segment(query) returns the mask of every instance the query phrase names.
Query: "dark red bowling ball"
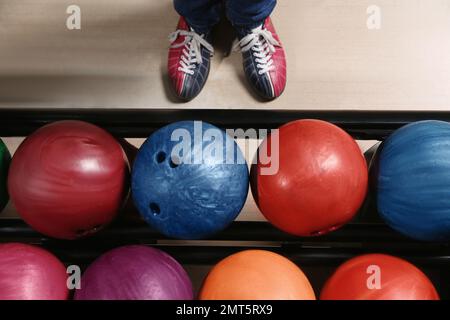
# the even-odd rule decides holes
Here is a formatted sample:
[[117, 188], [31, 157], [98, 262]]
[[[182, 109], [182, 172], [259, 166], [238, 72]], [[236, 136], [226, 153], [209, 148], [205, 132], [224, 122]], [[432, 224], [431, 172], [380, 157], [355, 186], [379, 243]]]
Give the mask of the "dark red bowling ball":
[[[276, 146], [277, 141], [275, 133], [261, 144], [257, 164], [253, 165], [252, 172], [252, 192], [259, 208], [264, 215], [273, 225], [286, 232], [300, 236], [316, 236], [335, 230], [353, 218], [362, 204], [365, 197], [368, 183], [368, 172], [365, 160], [360, 149], [354, 139], [344, 131], [333, 124], [317, 120], [299, 120], [287, 124], [279, 128], [278, 135], [279, 147]], [[266, 156], [272, 157], [270, 161]]]
[[68, 298], [67, 277], [65, 266], [52, 254], [41, 248], [29, 245], [17, 243], [9, 243], [7, 244], [0, 244], [0, 300], [64, 300]]
[[392, 256], [381, 254], [367, 254], [350, 259], [339, 267], [327, 282], [322, 290], [320, 299], [325, 300], [439, 300], [439, 296], [435, 288], [432, 283], [424, 273], [412, 264], [402, 259]]
[[48, 236], [63, 239], [75, 239], [94, 233], [112, 221], [121, 208], [128, 193], [129, 167], [127, 159], [121, 146], [108, 132], [94, 125], [79, 121], [60, 121], [44, 126], [24, 140], [14, 155], [11, 163], [8, 180], [8, 187], [11, 199], [20, 215], [34, 229]]

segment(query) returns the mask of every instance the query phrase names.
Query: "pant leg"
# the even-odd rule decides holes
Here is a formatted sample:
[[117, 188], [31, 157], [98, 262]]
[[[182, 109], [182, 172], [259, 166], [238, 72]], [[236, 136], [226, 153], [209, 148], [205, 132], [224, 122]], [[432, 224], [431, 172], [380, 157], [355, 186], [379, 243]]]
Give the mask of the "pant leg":
[[260, 25], [271, 14], [275, 7], [277, 2], [276, 0], [225, 0], [226, 4], [227, 17], [234, 26], [240, 28], [247, 29], [252, 29]]
[[190, 26], [197, 32], [202, 34], [207, 32], [216, 24], [220, 21], [222, 4], [220, 0], [174, 0], [174, 6], [179, 15], [184, 17]]

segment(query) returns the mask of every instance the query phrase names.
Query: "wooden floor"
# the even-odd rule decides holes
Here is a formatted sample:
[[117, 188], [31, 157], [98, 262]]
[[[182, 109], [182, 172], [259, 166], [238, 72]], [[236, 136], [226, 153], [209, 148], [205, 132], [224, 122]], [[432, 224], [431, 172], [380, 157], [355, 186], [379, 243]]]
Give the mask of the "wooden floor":
[[240, 54], [226, 55], [233, 37], [225, 25], [216, 34], [216, 52], [210, 78], [201, 95], [195, 100], [187, 104], [176, 103], [170, 91], [166, 77], [167, 36], [175, 27], [177, 19], [170, 0], [76, 0], [82, 11], [82, 31], [70, 31], [66, 29], [66, 7], [74, 2], [70, 0], [0, 0], [0, 107], [50, 107], [205, 108], [346, 109], [402, 110], [423, 109], [448, 110], [450, 106], [450, 0], [377, 0], [382, 13], [381, 30], [368, 30], [366, 23], [368, 16], [366, 9], [375, 1], [357, 0], [280, 0], [273, 17], [288, 55], [288, 84], [285, 94], [274, 102], [262, 104], [248, 89], [243, 76]]

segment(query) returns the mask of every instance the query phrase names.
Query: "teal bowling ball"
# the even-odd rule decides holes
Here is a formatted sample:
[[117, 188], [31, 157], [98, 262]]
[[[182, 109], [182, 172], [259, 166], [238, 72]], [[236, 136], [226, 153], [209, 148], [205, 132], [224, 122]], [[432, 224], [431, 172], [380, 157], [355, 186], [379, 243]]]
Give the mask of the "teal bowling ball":
[[0, 138], [0, 211], [2, 211], [8, 202], [9, 198], [7, 190], [7, 178], [11, 156], [6, 146], [2, 140]]

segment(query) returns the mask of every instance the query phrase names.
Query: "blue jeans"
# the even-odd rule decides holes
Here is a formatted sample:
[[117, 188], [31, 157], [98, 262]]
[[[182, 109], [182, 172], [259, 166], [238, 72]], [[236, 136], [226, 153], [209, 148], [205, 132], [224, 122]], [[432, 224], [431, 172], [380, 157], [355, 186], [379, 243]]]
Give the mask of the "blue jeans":
[[236, 28], [244, 29], [248, 30], [261, 25], [265, 19], [271, 14], [276, 4], [276, 0], [174, 0], [174, 5], [175, 9], [181, 16], [185, 17], [189, 25], [198, 33], [205, 33], [220, 21], [222, 9], [225, 9], [227, 17]]

